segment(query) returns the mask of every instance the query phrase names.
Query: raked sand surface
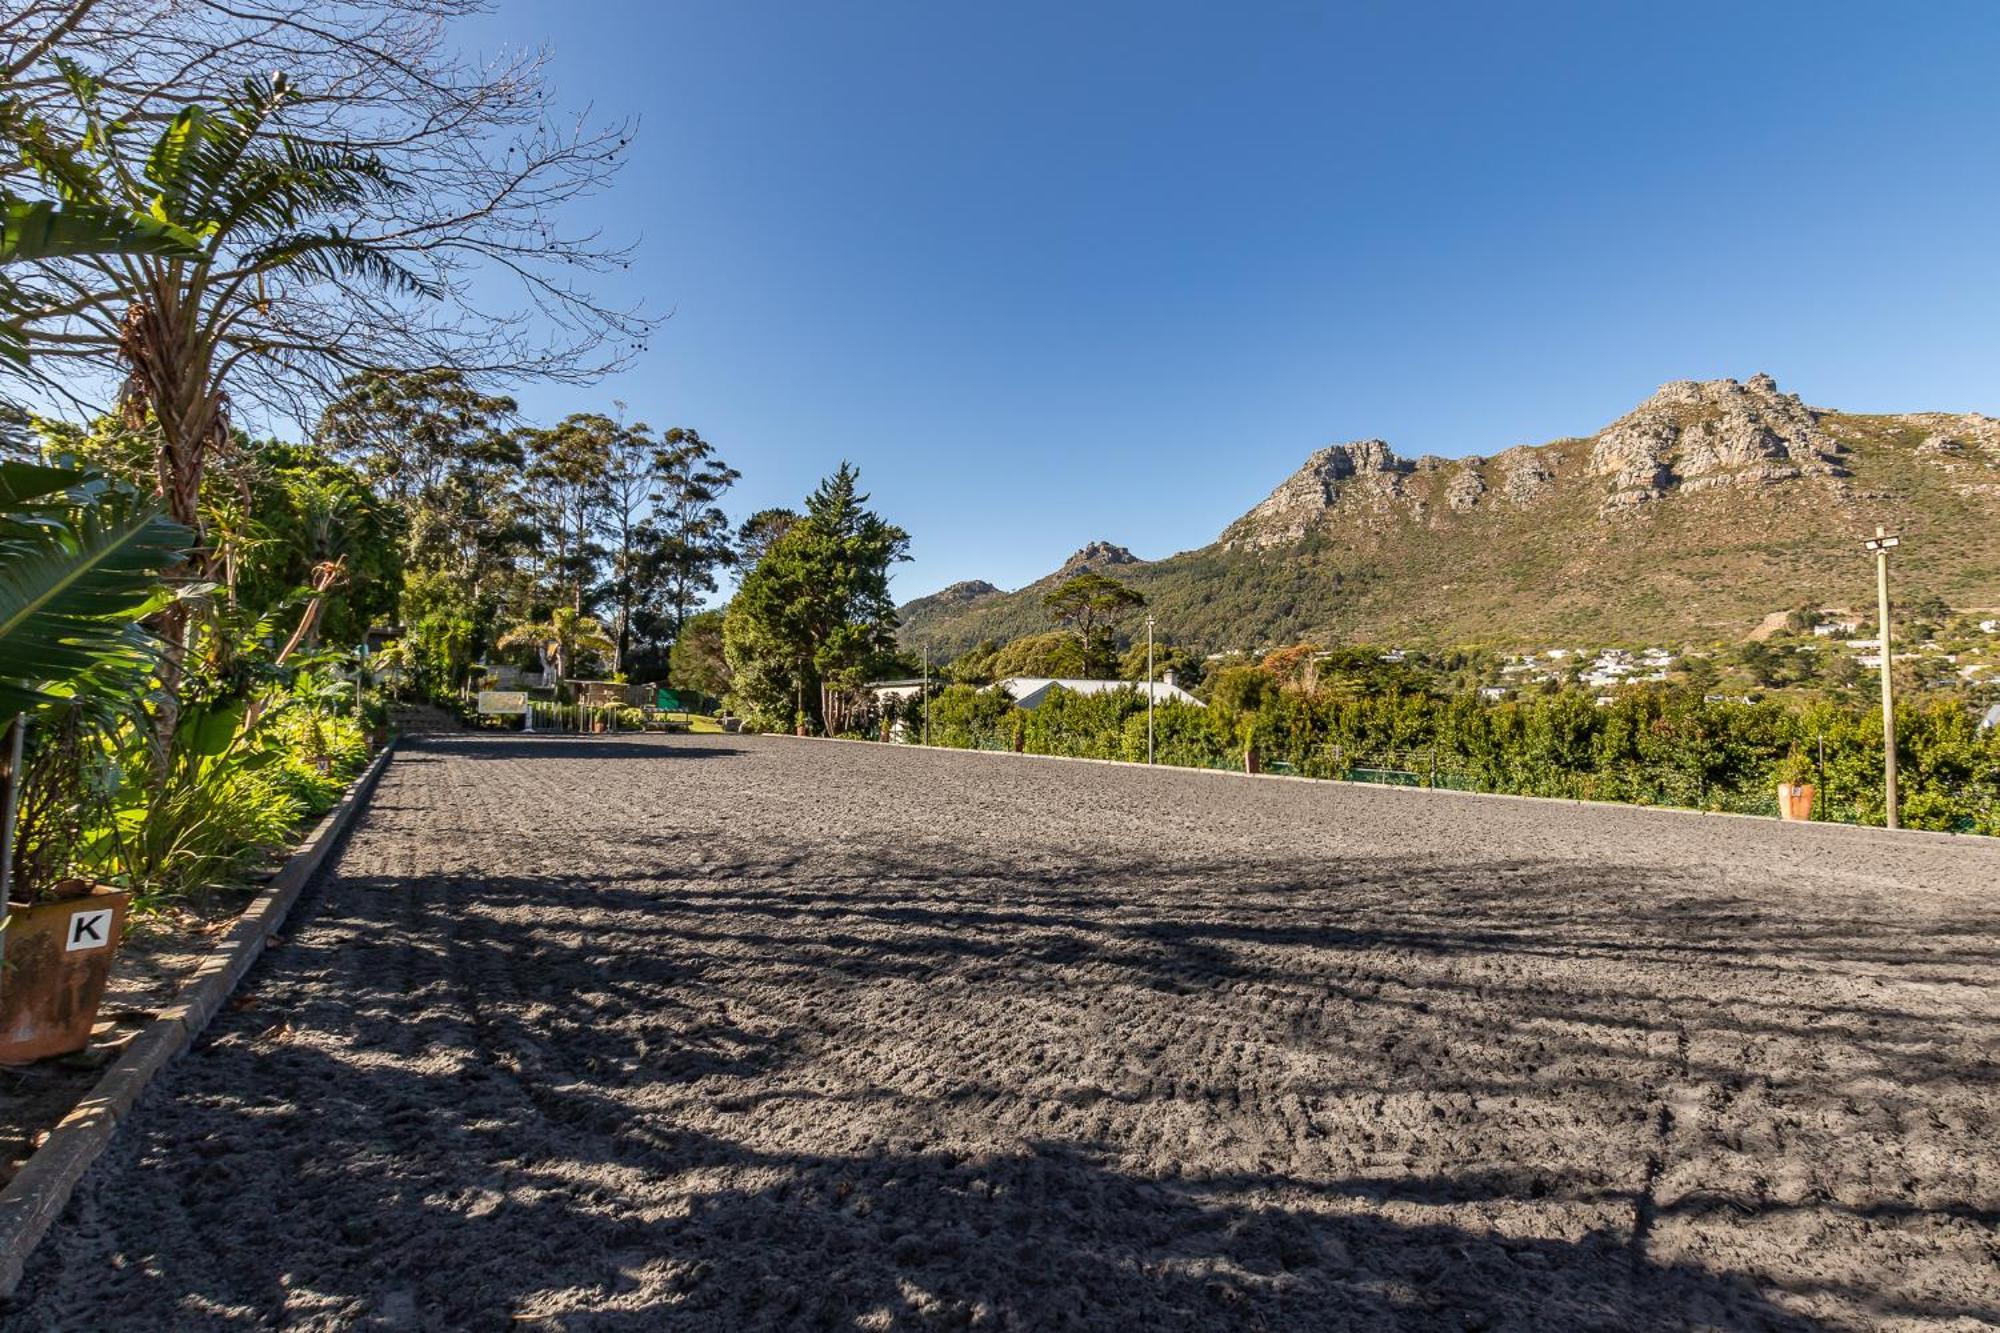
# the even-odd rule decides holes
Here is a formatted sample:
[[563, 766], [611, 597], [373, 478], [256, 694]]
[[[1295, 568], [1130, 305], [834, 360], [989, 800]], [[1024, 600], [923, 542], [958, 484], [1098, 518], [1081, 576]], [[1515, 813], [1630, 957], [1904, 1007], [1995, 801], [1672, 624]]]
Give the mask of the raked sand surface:
[[354, 832], [231, 1009], [155, 1084], [34, 1258], [6, 1328], [1136, 1329], [1968, 1327], [2000, 1319], [2000, 843], [784, 738], [464, 738], [408, 742]]

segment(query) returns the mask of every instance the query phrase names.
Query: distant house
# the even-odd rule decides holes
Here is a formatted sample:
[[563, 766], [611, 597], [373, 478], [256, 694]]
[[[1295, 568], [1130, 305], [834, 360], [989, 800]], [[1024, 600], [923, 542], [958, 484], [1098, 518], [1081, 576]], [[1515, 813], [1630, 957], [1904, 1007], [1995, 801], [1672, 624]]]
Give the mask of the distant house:
[[[1143, 695], [1148, 687], [1145, 682], [1076, 678], [1045, 678], [1024, 676], [1001, 679], [992, 688], [1005, 690], [1018, 708], [1033, 709], [1047, 698], [1050, 690], [1058, 687], [1078, 695], [1095, 695], [1121, 690], [1131, 690]], [[1175, 702], [1203, 706], [1194, 696], [1174, 683], [1171, 672], [1151, 685], [1154, 703]]]
[[875, 681], [867, 683], [863, 688], [879, 703], [892, 699], [903, 700], [915, 697], [920, 694], [924, 686], [923, 677]]
[[1986, 711], [1980, 723], [1980, 730], [1985, 731], [2000, 727], [2000, 704], [1995, 704]]

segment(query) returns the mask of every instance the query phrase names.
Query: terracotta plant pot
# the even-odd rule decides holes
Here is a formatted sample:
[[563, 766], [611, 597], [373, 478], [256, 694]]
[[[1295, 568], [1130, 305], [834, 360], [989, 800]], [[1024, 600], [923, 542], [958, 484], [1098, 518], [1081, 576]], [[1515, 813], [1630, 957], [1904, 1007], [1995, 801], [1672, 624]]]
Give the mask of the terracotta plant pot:
[[800, 737], [805, 737], [809, 735], [808, 725], [804, 723], [798, 723], [796, 726], [796, 735]]
[[17, 1064], [81, 1050], [88, 1044], [124, 925], [129, 894], [108, 886], [94, 885], [75, 896], [29, 905], [11, 904], [7, 925], [0, 938], [0, 1063]]
[[1809, 821], [1813, 818], [1816, 790], [1812, 784], [1782, 784], [1778, 785], [1778, 802], [1781, 819], [1788, 821]]

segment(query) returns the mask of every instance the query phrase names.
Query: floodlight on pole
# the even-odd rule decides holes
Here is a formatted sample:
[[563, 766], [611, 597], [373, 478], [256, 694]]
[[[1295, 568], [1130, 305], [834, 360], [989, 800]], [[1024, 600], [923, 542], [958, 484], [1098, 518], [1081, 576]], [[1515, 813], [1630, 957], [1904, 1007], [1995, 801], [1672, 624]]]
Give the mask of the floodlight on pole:
[[1154, 727], [1154, 700], [1156, 689], [1154, 682], [1154, 637], [1155, 617], [1149, 613], [1145, 623], [1147, 634], [1147, 763], [1152, 766], [1155, 756]]
[[1878, 616], [1881, 688], [1883, 718], [1886, 827], [1893, 829], [1899, 828], [1897, 777], [1896, 734], [1893, 704], [1891, 613], [1888, 589], [1888, 552], [1900, 545], [1900, 538], [1887, 532], [1883, 526], [1878, 525], [1875, 536], [1864, 541], [1864, 547], [1875, 555], [1878, 575]]

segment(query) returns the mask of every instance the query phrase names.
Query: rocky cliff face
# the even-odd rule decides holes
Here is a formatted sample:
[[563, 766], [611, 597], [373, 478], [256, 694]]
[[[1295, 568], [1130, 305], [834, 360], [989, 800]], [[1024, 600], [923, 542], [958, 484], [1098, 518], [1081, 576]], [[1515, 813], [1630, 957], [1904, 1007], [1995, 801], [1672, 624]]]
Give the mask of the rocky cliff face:
[[1994, 474], [2000, 467], [2000, 421], [1980, 414], [1922, 413], [1897, 418], [1907, 426], [1925, 432], [1915, 451], [1920, 459], [1950, 476], [1953, 490], [1964, 496], [2000, 496], [2000, 477]]
[[1004, 596], [1003, 591], [991, 583], [983, 580], [968, 580], [949, 585], [935, 593], [912, 601], [902, 609], [906, 618], [912, 615], [928, 615], [947, 616], [968, 610], [978, 605]]
[[1377, 502], [1394, 500], [1401, 492], [1400, 479], [1415, 466], [1397, 457], [1385, 441], [1373, 439], [1333, 445], [1314, 452], [1302, 467], [1221, 535], [1225, 549], [1240, 547], [1256, 549], [1289, 544], [1301, 540], [1342, 497], [1353, 491]]
[[962, 605], [1001, 593], [1000, 589], [995, 585], [984, 580], [967, 580], [949, 585], [932, 596], [932, 600], [940, 605]]
[[1767, 485], [1808, 476], [1839, 477], [1846, 474], [1838, 459], [1843, 447], [1819, 426], [1817, 414], [1794, 395], [1782, 394], [1771, 376], [1760, 374], [1741, 384], [1733, 380], [1673, 382], [1595, 436], [1589, 462], [1591, 474], [1611, 480], [1601, 508], [1608, 513], [1662, 499], [1675, 490], [1696, 491], [1719, 485]]
[[1872, 570], [1857, 558], [1857, 540], [1881, 522], [1905, 534], [1926, 559], [1903, 562], [1906, 597], [1934, 593], [1954, 606], [2000, 606], [2000, 418], [1961, 412], [1861, 414], [1808, 406], [1765, 377], [1670, 384], [1599, 431], [1479, 457], [1401, 459], [1380, 439], [1324, 447], [1210, 546], [1146, 562], [1109, 543], [1092, 542], [1044, 579], [1008, 594], [959, 585], [957, 609], [922, 599], [905, 608], [905, 643], [932, 641], [949, 650], [1046, 630], [1043, 596], [1058, 580], [1099, 568], [1141, 590], [1176, 642], [1210, 652], [1305, 641], [1544, 644], [1565, 641], [1705, 642], [1745, 634], [1782, 609], [1816, 599], [1827, 606], [1873, 597]]
[[1092, 541], [1069, 557], [1060, 568], [1047, 578], [1045, 582], [1058, 583], [1087, 572], [1101, 573], [1123, 566], [1143, 564], [1128, 548], [1103, 541]]
[[[1727, 485], [1768, 485], [1811, 477], [1842, 478], [1842, 445], [1821, 427], [1816, 411], [1781, 391], [1767, 374], [1747, 380], [1679, 381], [1664, 386], [1643, 404], [1594, 435], [1579, 480], [1600, 479], [1599, 511], [1609, 516], [1684, 491]], [[1294, 544], [1317, 529], [1336, 511], [1365, 525], [1372, 515], [1402, 514], [1432, 525], [1494, 505], [1516, 508], [1533, 505], [1556, 489], [1564, 458], [1557, 446], [1518, 446], [1491, 458], [1402, 460], [1380, 439], [1321, 448], [1273, 493], [1223, 532], [1223, 549], [1263, 549]], [[1988, 449], [2000, 457], [2000, 421], [1955, 417], [1938, 421], [1940, 458], [1954, 449]], [[1423, 484], [1431, 475], [1443, 478], [1440, 485]]]

